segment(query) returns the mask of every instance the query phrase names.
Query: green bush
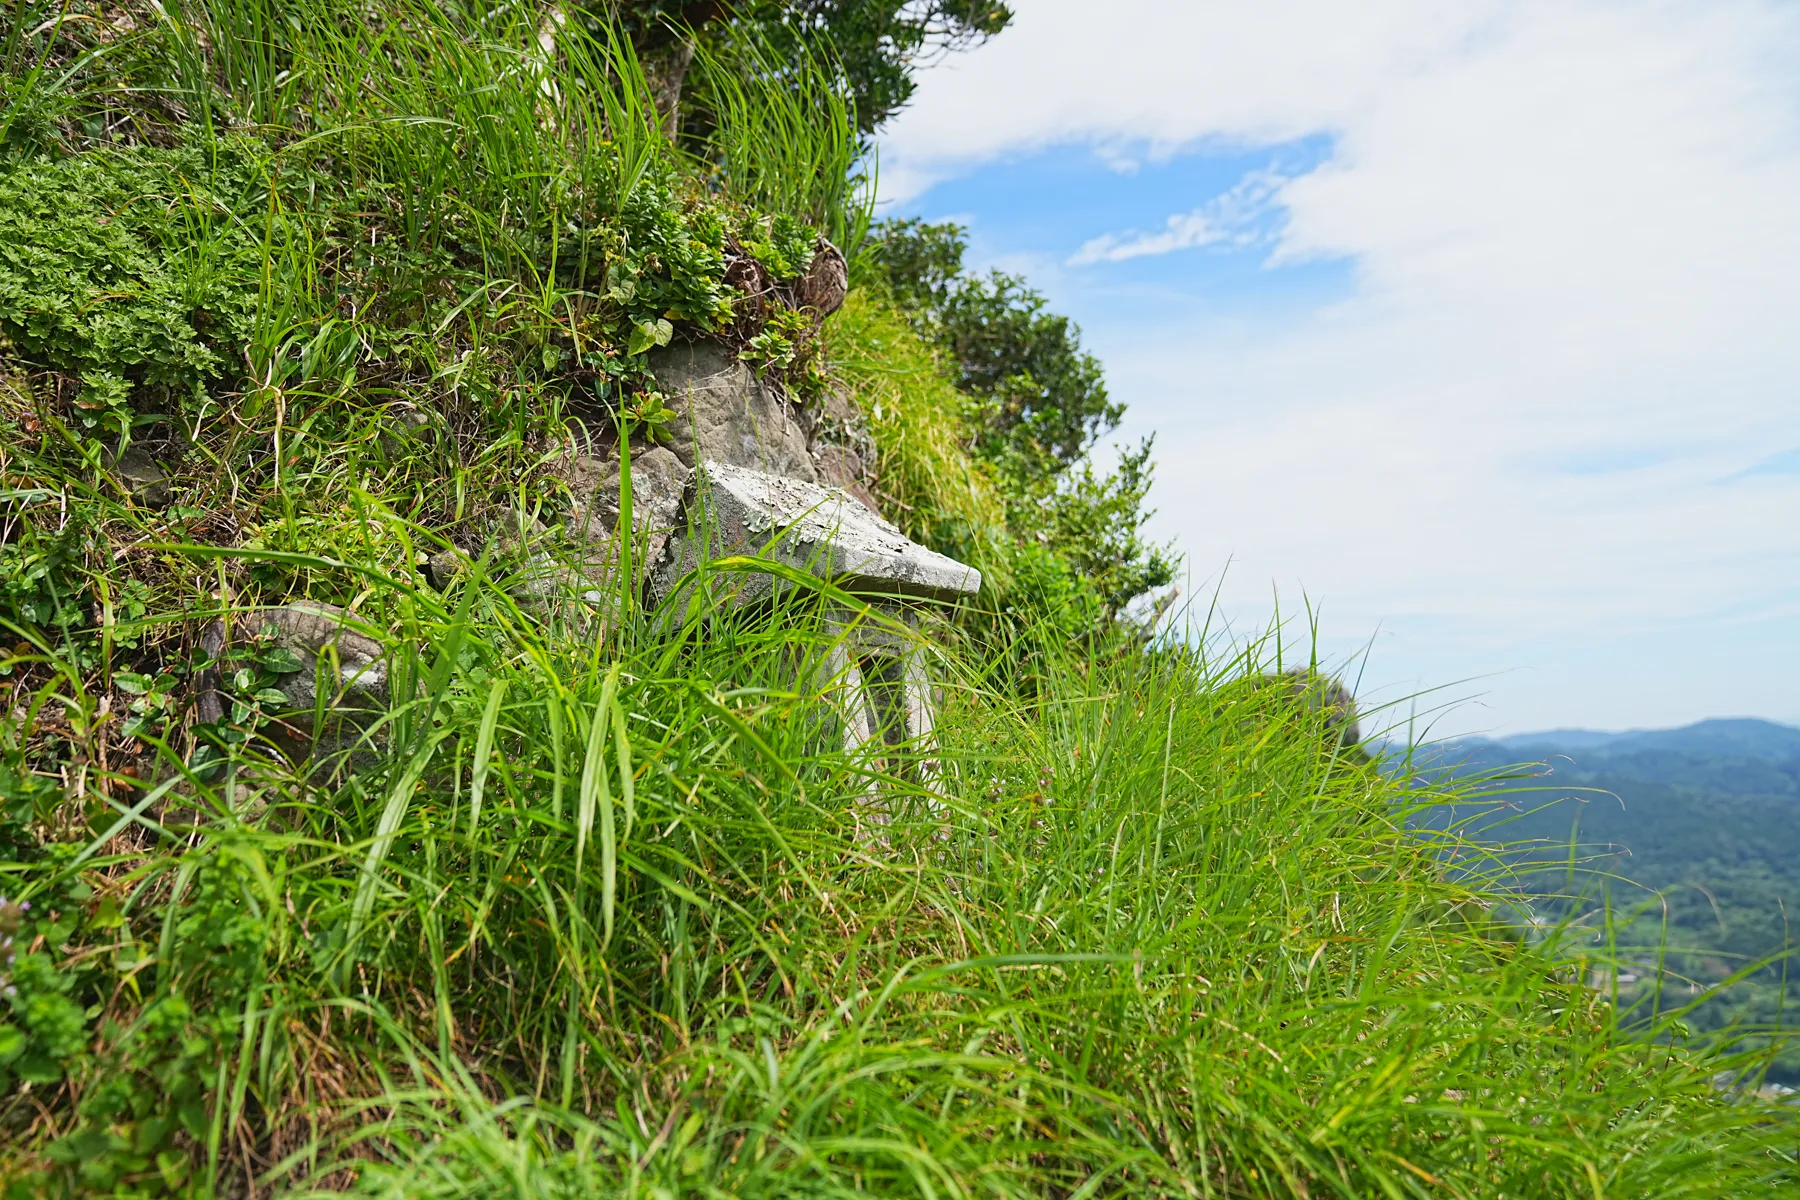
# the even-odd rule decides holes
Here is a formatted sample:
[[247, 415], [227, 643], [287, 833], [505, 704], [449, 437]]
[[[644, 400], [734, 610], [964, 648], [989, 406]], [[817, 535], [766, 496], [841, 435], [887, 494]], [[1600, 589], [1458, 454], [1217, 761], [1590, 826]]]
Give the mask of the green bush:
[[1067, 557], [1071, 570], [1087, 578], [1102, 600], [1102, 627], [1114, 625], [1139, 600], [1174, 580], [1176, 561], [1169, 548], [1150, 544], [1141, 532], [1149, 514], [1144, 505], [1152, 480], [1151, 442], [1125, 453], [1111, 475], [1097, 474], [1088, 456], [1099, 438], [1116, 427], [1125, 409], [1107, 395], [1099, 362], [1081, 348], [1078, 329], [1066, 318], [1047, 311], [1047, 300], [1019, 278], [996, 272], [984, 278], [963, 271], [964, 233], [958, 226], [899, 219], [880, 226], [873, 283], [907, 313], [918, 333], [938, 347], [955, 385], [977, 401], [970, 420], [969, 454], [992, 466], [1012, 533]]
[[256, 144], [240, 138], [223, 140], [208, 154], [196, 149], [127, 148], [62, 159], [28, 158], [0, 166], [0, 329], [25, 362], [79, 379], [85, 423], [128, 432], [133, 410], [166, 414], [195, 410], [222, 374], [236, 373], [255, 318], [263, 255], [254, 229], [262, 169]]

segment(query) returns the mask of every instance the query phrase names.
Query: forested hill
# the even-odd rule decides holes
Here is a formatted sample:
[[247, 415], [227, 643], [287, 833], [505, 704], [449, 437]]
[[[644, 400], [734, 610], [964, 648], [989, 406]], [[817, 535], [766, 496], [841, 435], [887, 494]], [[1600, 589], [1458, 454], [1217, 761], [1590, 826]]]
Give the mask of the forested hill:
[[[1800, 729], [1752, 719], [1712, 719], [1681, 728], [1611, 734], [1572, 729], [1432, 747], [1425, 761], [1466, 778], [1486, 778], [1487, 801], [1454, 806], [1435, 815], [1433, 825], [1461, 819], [1477, 837], [1507, 845], [1525, 869], [1519, 884], [1541, 917], [1568, 917], [1601, 928], [1608, 905], [1617, 927], [1612, 935], [1630, 961], [1652, 962], [1664, 945], [1681, 951], [1671, 958], [1678, 1000], [1688, 1003], [1694, 986], [1713, 986], [1766, 959], [1753, 976], [1703, 1003], [1690, 1022], [1703, 1031], [1775, 1022], [1783, 1008], [1793, 1013], [1800, 990], [1783, 986], [1783, 955], [1793, 936], [1790, 913], [1800, 912]], [[1777, 1078], [1800, 1080], [1800, 1061], [1790, 1054], [1781, 1061]], [[1654, 983], [1655, 970], [1641, 970], [1625, 991], [1644, 991]]]
[[1659, 751], [1706, 756], [1776, 760], [1800, 757], [1800, 728], [1752, 718], [1711, 718], [1683, 727], [1661, 730], [1635, 730], [1617, 733], [1570, 729], [1512, 735], [1492, 742], [1503, 747], [1535, 750], [1542, 748], [1561, 753], [1580, 751], [1609, 758]]

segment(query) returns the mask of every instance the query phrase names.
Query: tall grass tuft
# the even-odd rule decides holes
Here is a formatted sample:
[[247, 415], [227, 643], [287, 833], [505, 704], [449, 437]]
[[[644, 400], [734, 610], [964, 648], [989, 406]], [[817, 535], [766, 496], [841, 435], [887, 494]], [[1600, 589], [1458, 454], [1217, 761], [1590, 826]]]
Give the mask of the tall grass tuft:
[[802, 45], [792, 59], [778, 54], [753, 31], [736, 30], [715, 41], [701, 42], [696, 54], [699, 97], [714, 119], [707, 149], [721, 166], [733, 192], [768, 211], [797, 216], [818, 226], [853, 261], [868, 237], [875, 197], [873, 151], [859, 131], [854, 105], [837, 63], [825, 52]]
[[[388, 705], [364, 716], [363, 761], [327, 779], [268, 739], [236, 750], [222, 771], [198, 772], [170, 746], [154, 794], [115, 805], [65, 873], [11, 870], [8, 894], [42, 899], [79, 870], [118, 919], [114, 939], [139, 961], [102, 1043], [122, 1081], [149, 1077], [159, 1003], [208, 1015], [214, 1070], [199, 1086], [204, 1175], [220, 1188], [357, 1188], [373, 1195], [601, 1193], [1318, 1196], [1744, 1196], [1793, 1183], [1791, 1124], [1778, 1111], [1714, 1087], [1721, 1064], [1634, 1033], [1552, 948], [1517, 945], [1480, 920], [1473, 876], [1446, 874], [1445, 846], [1405, 829], [1411, 806], [1442, 801], [1332, 753], [1324, 717], [1257, 683], [1272, 644], [1191, 643], [1066, 672], [1026, 703], [947, 651], [934, 652], [945, 705], [936, 747], [844, 747], [828, 663], [853, 598], [804, 588], [778, 613], [723, 602], [753, 563], [729, 560], [705, 567], [678, 628], [655, 612], [596, 641], [567, 638], [478, 571], [441, 599], [368, 567], [368, 627], [383, 637], [396, 686]], [[40, 701], [91, 710], [65, 674], [44, 682]], [[927, 751], [944, 766], [929, 778], [907, 766]], [[367, 519], [409, 533], [376, 503]]]

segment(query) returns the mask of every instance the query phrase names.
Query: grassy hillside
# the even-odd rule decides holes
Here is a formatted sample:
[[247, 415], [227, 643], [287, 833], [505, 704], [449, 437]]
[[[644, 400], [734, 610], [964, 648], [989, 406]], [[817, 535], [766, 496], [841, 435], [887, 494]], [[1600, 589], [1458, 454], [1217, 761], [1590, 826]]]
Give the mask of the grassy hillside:
[[[975, 419], [933, 348], [884, 300], [857, 295], [829, 322], [786, 300], [826, 233], [856, 251], [853, 117], [826, 71], [791, 79], [749, 63], [705, 146], [668, 140], [631, 43], [580, 9], [329, 3], [46, 7], [27, 0], [5, 17], [0, 225], [0, 951], [0, 1174], [9, 1195], [723, 1196], [1767, 1196], [1796, 1185], [1791, 1112], [1713, 1085], [1726, 1062], [1627, 1025], [1563, 947], [1519, 945], [1487, 919], [1479, 851], [1407, 832], [1412, 805], [1456, 796], [1408, 789], [1335, 746], [1337, 715], [1266, 681], [1262, 646], [1115, 637], [1053, 546], [1022, 544], [970, 449]], [[709, 338], [738, 353], [801, 409], [835, 388], [860, 403], [895, 520], [992, 571], [1003, 585], [918, 634], [943, 697], [936, 740], [845, 748], [834, 644], [884, 615], [801, 574], [776, 610], [730, 603], [764, 560], [706, 562], [676, 603], [652, 604], [615, 541], [598, 574], [543, 587], [521, 542], [554, 554], [582, 518], [560, 461], [596, 441], [648, 450], [669, 423], [648, 358], [658, 343]], [[295, 600], [342, 606], [380, 673], [294, 701], [298, 661], [265, 623]]]

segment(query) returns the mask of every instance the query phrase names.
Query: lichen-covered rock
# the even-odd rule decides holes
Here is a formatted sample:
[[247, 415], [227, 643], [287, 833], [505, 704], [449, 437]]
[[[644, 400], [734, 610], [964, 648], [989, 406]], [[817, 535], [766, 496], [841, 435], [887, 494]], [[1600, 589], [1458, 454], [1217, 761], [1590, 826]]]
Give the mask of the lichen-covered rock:
[[723, 347], [708, 341], [668, 347], [651, 355], [651, 368], [670, 408], [677, 414], [668, 427], [668, 444], [678, 460], [690, 469], [700, 462], [714, 461], [812, 482], [816, 477], [805, 434], [781, 400]]
[[[670, 595], [679, 579], [702, 560], [737, 554], [759, 555], [811, 573], [857, 593], [951, 601], [977, 593], [982, 578], [977, 570], [913, 542], [843, 491], [717, 462], [705, 462], [697, 472], [694, 492], [686, 508], [686, 528], [652, 578], [659, 595]], [[743, 578], [739, 601], [760, 598], [776, 590], [773, 576], [755, 575]]]
[[844, 304], [849, 288], [848, 269], [845, 257], [831, 242], [820, 240], [808, 269], [795, 284], [795, 294], [801, 306], [813, 308], [821, 318], [835, 313]]
[[124, 490], [138, 503], [155, 508], [165, 507], [171, 499], [167, 473], [162, 465], [142, 447], [134, 444], [113, 459], [110, 465], [113, 474], [119, 479]]

